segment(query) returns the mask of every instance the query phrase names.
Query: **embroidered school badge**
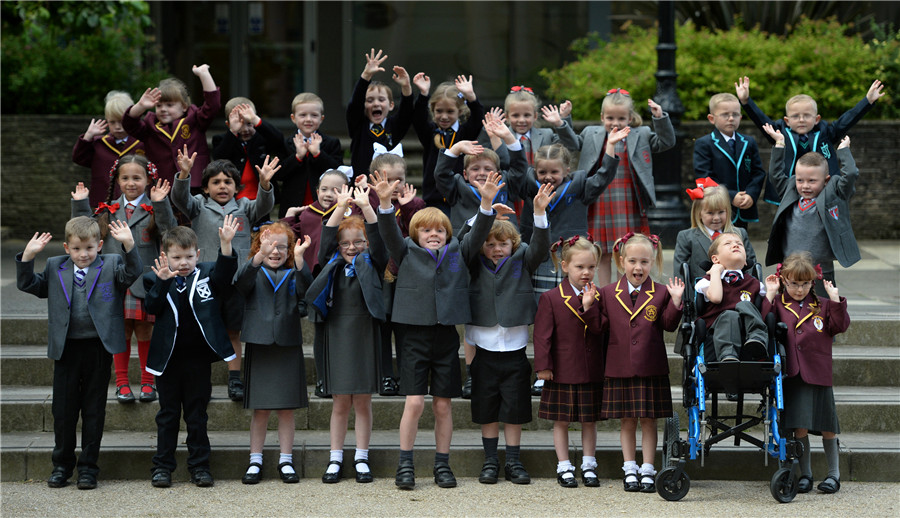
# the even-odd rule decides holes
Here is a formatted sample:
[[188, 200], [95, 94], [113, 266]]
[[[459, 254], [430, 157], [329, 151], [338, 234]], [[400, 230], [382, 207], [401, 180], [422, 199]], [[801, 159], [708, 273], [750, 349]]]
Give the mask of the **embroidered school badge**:
[[748, 158], [747, 158], [743, 160], [745, 172], [746, 171], [750, 171], [751, 167], [751, 160]]
[[642, 152], [642, 157], [645, 163], [649, 164], [650, 162], [651, 164], [651, 157], [650, 152], [646, 150]]
[[352, 215], [352, 209], [348, 204], [348, 206], [344, 213], [344, 217], [348, 217]]
[[197, 294], [201, 297], [202, 301], [212, 300], [212, 293], [208, 283], [210, 279], [206, 278], [198, 281], [196, 290]]
[[570, 195], [565, 197], [565, 201], [566, 205], [571, 205], [574, 201], [574, 195]]
[[644, 314], [644, 318], [650, 322], [654, 322], [658, 316], [658, 312], [656, 306], [652, 305], [648, 305], [645, 310]]
[[740, 297], [741, 301], [751, 301], [751, 293], [745, 290], [742, 290], [741, 293]]
[[191, 134], [189, 125], [185, 124], [183, 125], [182, 125], [180, 133], [181, 133], [181, 138], [188, 140], [191, 138]]
[[151, 241], [151, 237], [148, 229], [144, 228], [141, 233], [141, 241], [145, 243], [147, 243]]
[[838, 210], [838, 206], [836, 206], [827, 210], [829, 214], [833, 219], [837, 221], [839, 219]]
[[813, 322], [814, 326], [818, 332], [822, 332], [824, 327], [824, 323], [822, 318], [818, 316], [814, 317]]
[[828, 160], [832, 157], [831, 156], [830, 148], [827, 143], [823, 143], [820, 149], [821, 154]]

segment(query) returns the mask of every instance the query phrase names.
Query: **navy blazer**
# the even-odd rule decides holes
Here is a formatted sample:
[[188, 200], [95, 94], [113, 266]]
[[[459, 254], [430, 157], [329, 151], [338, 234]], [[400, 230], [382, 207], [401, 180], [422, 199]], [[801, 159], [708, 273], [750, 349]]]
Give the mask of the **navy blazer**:
[[180, 318], [194, 318], [198, 324], [207, 344], [214, 353], [226, 362], [236, 358], [223, 321], [220, 299], [217, 295], [229, 292], [237, 267], [237, 258], [234, 252], [229, 256], [222, 255], [220, 250], [216, 262], [199, 263], [189, 281], [189, 301], [193, 315], [180, 315], [178, 302], [179, 296], [174, 278], [161, 280], [153, 273], [145, 274], [143, 278], [146, 294], [144, 301], [146, 310], [156, 316], [147, 362], [145, 369], [155, 375], [162, 375], [173, 352]]
[[293, 135], [284, 142], [285, 153], [281, 168], [273, 175], [273, 180], [279, 183], [281, 187], [279, 195], [279, 218], [284, 218], [289, 207], [306, 205], [305, 195], [308, 188], [311, 193], [313, 201], [317, 200], [317, 190], [319, 179], [324, 172], [330, 169], [334, 169], [343, 164], [343, 153], [339, 139], [317, 131], [322, 138], [319, 156], [313, 156], [309, 153], [302, 159], [296, 158], [296, 150], [293, 140]]
[[[123, 300], [126, 289], [141, 275], [142, 265], [137, 246], [122, 256], [117, 254], [99, 255], [89, 267], [86, 277], [88, 308], [93, 324], [106, 350], [113, 355], [125, 351], [124, 311]], [[21, 261], [22, 253], [16, 255], [17, 286], [20, 290], [48, 300], [48, 358], [59, 360], [63, 353], [70, 320], [71, 289], [74, 283], [74, 265], [68, 255], [49, 258], [42, 273], [34, 273], [34, 261]]]
[[[246, 148], [243, 140], [230, 131], [214, 136], [212, 140], [213, 145], [212, 160], [225, 159], [230, 161], [237, 167], [238, 171], [242, 172], [248, 159], [252, 166], [263, 166], [266, 156], [275, 157], [283, 157], [285, 153], [284, 137], [278, 129], [266, 120], [260, 118], [260, 123], [255, 127], [256, 133], [246, 143]], [[254, 167], [250, 168], [258, 179], [258, 173]]]
[[[234, 285], [244, 298], [244, 314], [241, 337], [242, 342], [268, 345], [291, 346], [302, 346], [301, 318], [307, 315], [307, 306], [305, 300], [306, 291], [312, 281], [312, 277], [305, 263], [301, 270], [282, 268], [275, 272], [263, 265], [255, 266], [249, 260], [240, 267]], [[284, 271], [284, 275], [279, 281], [277, 275]]]
[[693, 166], [697, 178], [709, 177], [728, 189], [730, 201], [741, 191], [746, 192], [753, 200], [753, 205], [747, 209], [740, 209], [732, 205], [732, 221], [758, 222], [758, 210], [757, 203], [766, 180], [766, 172], [762, 165], [760, 155], [755, 138], [735, 132], [736, 141], [734, 155], [725, 141], [725, 137], [715, 128], [711, 133], [696, 140], [694, 145]]

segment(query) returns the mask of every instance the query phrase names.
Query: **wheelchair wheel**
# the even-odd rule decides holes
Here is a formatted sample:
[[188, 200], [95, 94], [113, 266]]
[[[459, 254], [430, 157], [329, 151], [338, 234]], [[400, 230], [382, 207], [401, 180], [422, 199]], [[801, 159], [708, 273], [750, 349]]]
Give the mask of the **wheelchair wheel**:
[[780, 503], [787, 503], [792, 501], [796, 496], [798, 489], [797, 482], [790, 468], [781, 468], [775, 472], [770, 483], [770, 490], [773, 497]]
[[672, 467], [668, 467], [659, 472], [656, 479], [656, 486], [658, 494], [667, 501], [676, 501], [680, 500], [689, 492], [690, 486], [690, 480], [687, 474], [682, 471], [681, 475], [676, 480], [675, 476], [676, 468]]
[[667, 418], [664, 430], [662, 457], [662, 465], [664, 468], [668, 467], [674, 462], [672, 452], [675, 445], [675, 441], [678, 441], [680, 437], [680, 419], [678, 413], [673, 413], [672, 417]]

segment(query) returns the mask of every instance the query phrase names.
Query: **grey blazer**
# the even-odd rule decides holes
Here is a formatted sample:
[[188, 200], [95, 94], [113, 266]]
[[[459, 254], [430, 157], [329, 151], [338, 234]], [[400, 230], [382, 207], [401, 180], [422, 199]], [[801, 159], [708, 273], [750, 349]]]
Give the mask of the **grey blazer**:
[[[834, 256], [843, 267], [847, 268], [859, 261], [861, 257], [850, 219], [849, 201], [855, 192], [855, 183], [860, 175], [849, 148], [837, 149], [837, 156], [841, 164], [842, 175], [832, 175], [825, 187], [816, 200], [815, 209], [822, 222]], [[776, 213], [768, 242], [766, 265], [776, 264], [784, 259], [782, 240], [786, 228], [785, 219], [800, 198], [793, 179], [786, 174], [784, 160], [784, 148], [775, 147], [772, 151], [769, 176], [781, 197], [781, 203]]]
[[[530, 131], [530, 138], [533, 152], [535, 152], [543, 146], [553, 144], [559, 141], [559, 137], [554, 129], [546, 127], [533, 127]], [[507, 146], [502, 141], [500, 147], [494, 150], [498, 155], [500, 162], [499, 167], [507, 170], [510, 166], [510, 155]], [[478, 137], [478, 143], [488, 149], [492, 149], [489, 136], [483, 128]], [[563, 120], [568, 122], [569, 126], [573, 125], [571, 115]], [[511, 129], [514, 136], [518, 135]]]
[[[675, 146], [675, 136], [673, 127], [667, 113], [660, 118], [652, 118], [656, 134], [647, 126], [634, 127], [626, 138], [626, 147], [628, 151], [628, 160], [638, 179], [639, 197], [642, 210], [654, 207], [656, 203], [651, 154], [667, 150]], [[567, 148], [581, 150], [577, 169], [589, 171], [605, 151], [604, 145], [607, 135], [604, 126], [586, 126], [580, 134], [576, 135], [572, 126], [567, 123], [557, 131], [561, 141]]]
[[[674, 277], [682, 278], [681, 266], [685, 262], [689, 262], [691, 279], [681, 279], [692, 286], [696, 280], [705, 276], [707, 272], [699, 265], [705, 261], [710, 262], [708, 251], [712, 241], [704, 228], [691, 228], [680, 231], [677, 236], [673, 261]], [[741, 236], [746, 251], [747, 265], [753, 265], [758, 261], [746, 230], [739, 227], [733, 227], [733, 232]]]
[[274, 271], [264, 266], [253, 266], [249, 260], [239, 268], [234, 286], [244, 297], [244, 316], [241, 335], [241, 342], [283, 346], [302, 346], [301, 319], [308, 314], [305, 299], [306, 291], [312, 281], [312, 277], [306, 265], [300, 270], [284, 268]]
[[468, 287], [470, 277], [467, 265], [477, 256], [489, 233], [496, 215], [486, 216], [479, 209], [472, 230], [460, 240], [450, 237], [436, 259], [432, 252], [420, 246], [409, 237], [403, 239], [394, 214], [378, 214], [379, 231], [392, 258], [399, 268], [396, 282], [392, 316], [392, 322], [424, 326], [465, 324], [471, 321]]
[[[126, 290], [140, 275], [143, 268], [136, 246], [122, 256], [117, 254], [100, 254], [89, 267], [85, 281], [88, 288], [88, 307], [92, 322], [106, 350], [112, 355], [125, 351], [124, 313], [123, 299]], [[42, 273], [34, 273], [34, 261], [23, 262], [21, 253], [16, 256], [17, 276], [17, 286], [20, 290], [48, 300], [48, 357], [58, 361], [63, 353], [69, 324], [71, 292], [74, 282], [74, 265], [68, 256], [58, 256], [49, 258]]]
[[[119, 203], [120, 207], [115, 213], [110, 214], [110, 221], [121, 221], [127, 224], [131, 230], [137, 250], [143, 264], [143, 273], [150, 273], [150, 267], [159, 256], [159, 240], [150, 236], [147, 230], [151, 215], [140, 205], [151, 205], [155, 222], [159, 236], [177, 225], [171, 206], [168, 199], [158, 202], [151, 202], [149, 195], [145, 195], [135, 209], [130, 220], [126, 216], [125, 207], [127, 203], [123, 194], [115, 203]], [[83, 200], [72, 200], [71, 217], [92, 216], [88, 198]], [[113, 239], [109, 238], [104, 241], [102, 252], [106, 254], [113, 254], [118, 253], [124, 256], [121, 245]], [[144, 299], [145, 293], [140, 275], [129, 288], [133, 296]]]

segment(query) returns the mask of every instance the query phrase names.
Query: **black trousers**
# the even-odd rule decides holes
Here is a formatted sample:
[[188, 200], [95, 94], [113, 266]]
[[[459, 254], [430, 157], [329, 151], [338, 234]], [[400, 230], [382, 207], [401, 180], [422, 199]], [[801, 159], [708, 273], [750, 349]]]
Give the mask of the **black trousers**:
[[172, 471], [176, 468], [175, 452], [178, 444], [178, 436], [182, 411], [187, 430], [188, 468], [191, 473], [198, 469], [209, 470], [210, 445], [207, 429], [208, 416], [207, 409], [211, 396], [211, 365], [208, 359], [177, 358], [172, 357], [162, 375], [155, 377], [159, 399], [160, 409], [156, 417], [158, 432], [157, 451], [153, 458], [154, 468], [165, 468]]
[[[105, 350], [99, 338], [67, 340], [60, 360], [56, 360], [54, 364], [52, 409], [55, 444], [51, 458], [54, 468], [60, 467], [71, 473], [77, 467], [79, 473], [89, 473], [96, 476], [99, 472], [98, 459], [104, 425], [108, 390], [111, 374], [112, 355]], [[76, 429], [80, 413], [82, 421], [82, 451], [76, 462], [75, 450], [76, 444]]]

